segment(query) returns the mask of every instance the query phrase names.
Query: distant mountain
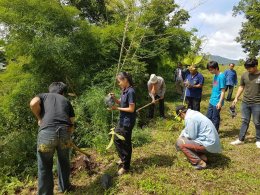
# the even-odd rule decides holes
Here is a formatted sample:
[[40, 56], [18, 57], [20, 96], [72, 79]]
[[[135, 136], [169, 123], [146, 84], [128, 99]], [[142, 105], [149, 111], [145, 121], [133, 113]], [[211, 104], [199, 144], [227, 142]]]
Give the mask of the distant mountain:
[[216, 61], [219, 63], [217, 64], [222, 64], [227, 65], [231, 63], [238, 64], [238, 60], [234, 60], [230, 59], [215, 55], [210, 55], [210, 60]]

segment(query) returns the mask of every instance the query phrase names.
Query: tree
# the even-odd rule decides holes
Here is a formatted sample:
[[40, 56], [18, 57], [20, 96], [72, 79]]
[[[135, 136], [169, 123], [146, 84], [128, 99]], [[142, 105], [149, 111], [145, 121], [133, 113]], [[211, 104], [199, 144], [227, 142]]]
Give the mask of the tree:
[[[143, 90], [146, 86], [147, 79], [144, 75], [151, 72], [156, 72], [163, 63], [165, 58], [173, 61], [188, 53], [190, 46], [190, 37], [192, 33], [187, 31], [181, 27], [189, 17], [187, 12], [178, 9], [178, 5], [171, 0], [125, 0], [97, 1], [37, 0], [0, 0], [0, 23], [4, 24], [9, 31], [3, 40], [6, 52], [6, 58], [9, 64], [7, 70], [0, 74], [0, 131], [2, 143], [0, 147], [0, 163], [6, 166], [0, 169], [0, 174], [10, 176], [35, 173], [35, 169], [29, 169], [28, 155], [31, 159], [35, 158], [35, 139], [37, 126], [28, 106], [29, 100], [37, 94], [46, 91], [49, 84], [54, 81], [63, 81], [68, 84], [69, 90], [77, 95], [74, 101], [77, 114], [78, 129], [75, 137], [77, 141], [85, 146], [99, 146], [106, 141], [107, 128], [111, 123], [111, 117], [102, 103], [106, 93], [112, 90], [115, 82], [115, 73], [122, 70], [131, 72], [134, 78], [140, 105], [145, 101], [146, 92]], [[20, 150], [14, 149], [21, 144]]]
[[67, 3], [76, 7], [77, 7], [77, 9], [81, 11], [81, 12], [80, 16], [84, 18], [89, 19], [87, 20], [92, 23], [99, 24], [108, 21], [108, 14], [109, 14], [106, 9], [105, 0], [68, 0]]
[[236, 38], [237, 42], [240, 42], [243, 48], [245, 53], [249, 53], [249, 57], [255, 57], [259, 54], [260, 48], [260, 13], [259, 15], [260, 9], [260, 2], [257, 0], [241, 0], [237, 6], [234, 6], [233, 11], [234, 15], [240, 14], [244, 14], [246, 19], [247, 19], [245, 23], [243, 21], [242, 28], [239, 33], [239, 37]]

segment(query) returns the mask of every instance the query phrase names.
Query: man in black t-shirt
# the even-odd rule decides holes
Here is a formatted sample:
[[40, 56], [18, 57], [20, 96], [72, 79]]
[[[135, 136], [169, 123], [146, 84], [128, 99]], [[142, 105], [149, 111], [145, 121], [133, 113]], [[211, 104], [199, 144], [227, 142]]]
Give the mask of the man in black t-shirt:
[[71, 187], [69, 179], [70, 173], [70, 162], [69, 158], [70, 142], [70, 135], [73, 128], [74, 119], [75, 115], [71, 103], [64, 96], [67, 87], [64, 83], [60, 82], [53, 82], [49, 87], [49, 93], [43, 93], [38, 95], [31, 100], [30, 105], [32, 111], [36, 117], [38, 121], [39, 128], [37, 144], [38, 173], [38, 194], [53, 194], [53, 190], [54, 186], [52, 169], [53, 165], [53, 156], [56, 149], [57, 153], [58, 159], [57, 162], [58, 175], [59, 183], [59, 191], [62, 192], [69, 191]]

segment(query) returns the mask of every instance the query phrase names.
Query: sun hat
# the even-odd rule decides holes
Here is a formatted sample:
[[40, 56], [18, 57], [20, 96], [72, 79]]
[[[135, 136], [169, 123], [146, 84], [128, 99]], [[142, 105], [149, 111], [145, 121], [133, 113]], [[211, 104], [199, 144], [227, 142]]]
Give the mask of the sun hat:
[[151, 74], [149, 81], [149, 82], [153, 84], [157, 83], [158, 79], [158, 78], [155, 74]]

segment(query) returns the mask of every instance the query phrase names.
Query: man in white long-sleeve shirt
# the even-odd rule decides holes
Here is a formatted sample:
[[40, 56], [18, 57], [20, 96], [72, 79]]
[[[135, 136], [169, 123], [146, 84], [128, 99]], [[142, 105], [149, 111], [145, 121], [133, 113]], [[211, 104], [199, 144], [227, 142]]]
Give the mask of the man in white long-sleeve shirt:
[[159, 102], [160, 117], [165, 118], [164, 111], [164, 97], [166, 89], [166, 86], [163, 78], [159, 76], [154, 75], [156, 74], [151, 74], [150, 78], [147, 84], [148, 85], [148, 89], [149, 95], [152, 99], [152, 101], [154, 104], [150, 106], [149, 117], [149, 118], [153, 118], [154, 114], [154, 112], [156, 100], [160, 101]]
[[196, 169], [202, 169], [206, 168], [206, 164], [207, 158], [205, 154], [208, 152], [213, 153], [221, 153], [221, 146], [219, 136], [217, 131], [215, 127], [211, 121], [205, 116], [199, 112], [189, 109], [182, 105], [176, 107], [176, 112], [181, 118], [185, 120], [185, 127], [181, 133], [177, 141], [176, 146], [177, 150], [181, 150], [185, 155], [194, 167]]

